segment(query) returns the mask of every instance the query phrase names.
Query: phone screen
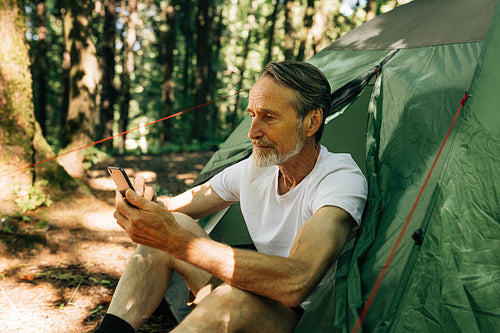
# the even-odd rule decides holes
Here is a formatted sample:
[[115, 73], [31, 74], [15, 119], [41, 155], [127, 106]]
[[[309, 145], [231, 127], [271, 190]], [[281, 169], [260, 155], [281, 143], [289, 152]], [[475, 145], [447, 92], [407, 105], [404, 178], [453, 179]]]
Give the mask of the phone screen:
[[114, 181], [116, 185], [118, 190], [122, 195], [124, 198], [125, 196], [126, 190], [130, 188], [130, 189], [134, 190], [134, 189], [130, 181], [128, 176], [123, 168], [119, 167], [114, 167], [110, 166], [107, 168], [110, 175]]

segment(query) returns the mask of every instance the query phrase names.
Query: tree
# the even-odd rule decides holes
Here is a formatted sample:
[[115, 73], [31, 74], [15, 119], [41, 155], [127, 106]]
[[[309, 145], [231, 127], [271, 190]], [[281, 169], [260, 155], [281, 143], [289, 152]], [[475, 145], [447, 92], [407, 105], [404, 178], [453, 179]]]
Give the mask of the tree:
[[[165, 47], [164, 54], [164, 64], [163, 68], [164, 76], [162, 94], [163, 109], [162, 118], [167, 116], [173, 114], [174, 98], [174, 89], [175, 85], [173, 76], [174, 70], [174, 51], [176, 47], [176, 15], [175, 8], [177, 4], [177, 0], [172, 0], [166, 9], [165, 13], [167, 27], [167, 31], [163, 34]], [[170, 126], [172, 122], [170, 121], [163, 121], [163, 130], [160, 135], [160, 143], [163, 144], [168, 140], [172, 138], [171, 133], [172, 126]]]
[[193, 71], [191, 70], [192, 66], [193, 55], [195, 54], [195, 42], [193, 36], [194, 36], [193, 25], [194, 27], [193, 18], [193, 0], [183, 0], [181, 3], [181, 11], [180, 30], [184, 39], [183, 75], [182, 73], [183, 80], [181, 85], [183, 88], [183, 94], [185, 98], [191, 97], [194, 88]]
[[0, 185], [1, 189], [0, 194], [0, 207], [5, 208], [12, 204], [13, 195], [10, 191], [11, 186], [16, 185], [22, 188], [33, 186], [40, 180], [49, 179], [49, 188], [67, 190], [76, 188], [76, 184], [60, 166], [53, 160], [34, 167], [26, 167], [47, 159], [54, 158], [54, 154], [42, 135], [41, 129], [34, 115], [33, 99], [27, 46], [24, 35], [25, 27], [23, 15], [16, 0], [0, 0], [0, 43], [2, 47], [0, 51]]
[[[96, 103], [97, 85], [99, 81], [99, 72], [95, 48], [92, 38], [91, 19], [93, 1], [89, 0], [74, 1], [65, 0], [66, 12], [64, 18], [64, 24], [66, 48], [69, 53], [71, 61], [69, 73], [69, 95], [68, 114], [63, 132], [63, 153], [91, 144], [94, 140], [94, 131], [98, 117]], [[69, 174], [77, 178], [86, 178], [86, 171], [84, 165], [86, 158], [84, 150], [79, 150], [70, 154], [66, 154], [58, 159]]]
[[[243, 88], [243, 84], [246, 68], [246, 64], [250, 48], [250, 43], [252, 38], [252, 34], [255, 30], [255, 26], [257, 6], [257, 0], [252, 0], [251, 5], [251, 10], [248, 16], [247, 26], [248, 24], [247, 36], [245, 40], [243, 49], [242, 60], [239, 71], [240, 75], [239, 81], [237, 85], [237, 91], [241, 91]], [[232, 118], [232, 122], [233, 128], [237, 126], [240, 117], [239, 106], [240, 96], [239, 93], [236, 97], [235, 107], [235, 111]]]
[[[211, 69], [213, 57], [213, 52], [212, 48], [213, 42], [213, 28], [214, 0], [198, 0], [198, 12], [196, 20], [197, 43], [195, 87], [195, 99], [196, 105], [201, 105], [210, 101], [212, 97], [212, 93], [215, 85], [211, 80]], [[209, 105], [206, 107], [196, 110], [197, 115], [194, 119], [192, 136], [197, 139], [202, 140], [206, 140], [208, 136], [209, 128], [208, 124], [214, 120], [213, 113], [213, 106]]]
[[[117, 90], [114, 83], [115, 75], [115, 67], [116, 63], [115, 59], [116, 53], [115, 41], [116, 37], [117, 10], [116, 12], [117, 0], [104, 0], [104, 17], [102, 57], [102, 86], [100, 106], [100, 122], [97, 135], [98, 138], [106, 138], [113, 135], [114, 107], [117, 95]], [[104, 148], [111, 149], [113, 146], [113, 140], [108, 140], [103, 143]]]
[[304, 25], [300, 32], [299, 48], [297, 56], [297, 60], [301, 61], [305, 60], [306, 44], [308, 40], [310, 31], [313, 24], [313, 20], [315, 1], [313, 0], [307, 0], [307, 4], [305, 12], [303, 21]]
[[270, 16], [268, 20], [272, 23], [271, 24], [268, 31], [267, 40], [267, 51], [265, 59], [263, 63], [263, 67], [272, 61], [272, 56], [273, 44], [275, 33], [276, 22], [280, 6], [280, 0], [275, 0], [274, 3], [272, 14]]
[[38, 27], [37, 31], [38, 43], [34, 56], [32, 69], [33, 79], [36, 80], [36, 87], [38, 88], [34, 95], [37, 100], [35, 111], [35, 115], [41, 127], [43, 135], [46, 136], [47, 132], [46, 128], [47, 116], [47, 71], [48, 67], [47, 54], [47, 37], [46, 14], [46, 4], [45, 0], [38, 1], [36, 8], [36, 17], [38, 20]]
[[[128, 16], [126, 19], [127, 24], [126, 25], [127, 28], [123, 51], [124, 52], [121, 78], [120, 99], [120, 117], [118, 123], [119, 133], [123, 132], [127, 130], [129, 119], [129, 110], [131, 97], [130, 93], [131, 89], [131, 77], [134, 71], [134, 53], [133, 48], [136, 41], [136, 27], [138, 19], [137, 14], [137, 0], [129, 0], [127, 5], [122, 11], [128, 12]], [[122, 153], [125, 149], [125, 139], [122, 135], [118, 139], [118, 148]]]
[[285, 39], [284, 55], [286, 60], [291, 60], [295, 58], [294, 54], [295, 48], [295, 42], [293, 24], [293, 15], [292, 11], [296, 1], [294, 0], [285, 0], [285, 21], [284, 25]]

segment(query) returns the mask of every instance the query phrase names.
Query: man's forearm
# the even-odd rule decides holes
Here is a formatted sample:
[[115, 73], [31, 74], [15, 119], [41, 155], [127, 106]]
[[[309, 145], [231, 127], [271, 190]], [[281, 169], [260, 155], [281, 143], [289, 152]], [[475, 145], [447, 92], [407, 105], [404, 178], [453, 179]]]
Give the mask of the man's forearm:
[[190, 235], [178, 237], [174, 240], [167, 242], [168, 246], [165, 250], [179, 259], [190, 263], [208, 272], [235, 287], [266, 297], [273, 299], [291, 307], [299, 305], [303, 300], [314, 288], [318, 280], [312, 275], [310, 267], [307, 263], [289, 258], [265, 255], [257, 252], [238, 249], [207, 239]]
[[174, 197], [160, 197], [159, 200], [163, 202], [165, 208], [172, 212], [178, 212], [186, 214], [194, 219], [198, 219], [208, 215], [210, 215], [227, 207], [233, 203], [222, 200], [212, 189], [209, 183], [204, 184], [196, 187]]

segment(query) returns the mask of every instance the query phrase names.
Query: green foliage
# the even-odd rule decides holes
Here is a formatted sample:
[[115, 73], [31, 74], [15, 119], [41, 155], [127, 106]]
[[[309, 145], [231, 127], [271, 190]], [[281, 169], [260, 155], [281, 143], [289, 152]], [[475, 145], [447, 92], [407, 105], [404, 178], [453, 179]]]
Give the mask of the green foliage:
[[89, 169], [94, 165], [104, 160], [109, 159], [110, 156], [108, 152], [105, 152], [94, 146], [85, 149], [84, 154], [85, 155], [84, 164], [85, 169]]
[[[114, 50], [115, 71], [112, 81], [115, 91], [113, 129], [114, 135], [119, 133], [118, 127], [120, 103], [130, 103], [128, 129], [163, 118], [168, 113], [176, 113], [196, 106], [197, 54], [196, 22], [198, 15], [198, 1], [190, 0], [178, 2], [155, 0], [151, 1], [138, 1], [136, 32], [137, 38], [133, 48], [134, 58], [134, 70], [131, 76], [130, 101], [123, 98], [123, 94], [119, 94], [124, 70], [124, 46], [128, 35], [127, 23], [130, 19], [126, 4], [117, 2]], [[208, 99], [214, 99], [233, 94], [238, 90], [249, 88], [256, 81], [271, 49], [271, 60], [284, 60], [285, 20], [285, 7], [280, 0], [253, 0], [227, 1], [217, 0], [212, 10], [213, 17], [209, 47], [203, 55], [210, 58], [210, 82], [202, 82], [210, 87]], [[64, 124], [65, 85], [64, 80], [64, 38], [63, 19], [67, 2], [55, 0], [45, 0], [45, 28], [39, 16], [39, 1], [29, 0], [24, 2], [26, 11], [26, 35], [32, 60], [33, 90], [36, 113], [41, 109], [39, 95], [45, 91], [47, 116], [45, 123], [45, 136], [54, 150], [59, 150], [61, 129]], [[233, 97], [222, 100], [213, 105], [166, 120], [147, 128], [148, 153], [154, 154], [202, 150], [218, 144], [233, 130], [233, 126], [238, 123], [247, 104], [247, 94], [241, 94], [239, 98]], [[364, 9], [359, 7], [360, 1], [334, 0], [315, 0], [314, 5], [314, 24], [307, 39], [305, 53], [305, 60], [365, 20]], [[104, 48], [110, 44], [104, 35], [105, 18], [102, 3], [98, 4], [91, 16], [93, 40], [97, 48], [98, 61], [103, 64], [105, 55]], [[295, 39], [296, 55], [306, 11], [306, 1], [296, 0], [291, 11], [293, 25], [291, 35]], [[205, 135], [213, 142], [193, 142], [201, 117], [206, 117]], [[169, 25], [166, 18], [166, 7], [175, 3], [175, 23]], [[173, 88], [170, 109], [164, 105], [164, 88], [170, 84]], [[175, 36], [175, 49], [167, 49], [165, 37], [173, 28]], [[350, 2], [355, 13], [348, 17], [341, 13], [342, 2]], [[99, 153], [89, 149], [87, 167], [101, 158]], [[379, 11], [386, 11], [382, 6], [395, 6], [396, 0], [378, 0]], [[172, 82], [165, 82], [166, 67], [172, 69]], [[139, 140], [139, 130], [128, 133], [127, 138]], [[279, 1], [276, 21], [272, 20], [276, 2]], [[45, 77], [46, 89], [41, 89], [39, 77]], [[173, 63], [167, 63], [167, 54], [173, 55]], [[114, 154], [117, 147], [116, 143], [107, 153]], [[127, 153], [142, 154], [140, 148]], [[39, 38], [44, 31], [45, 35], [44, 44]], [[256, 20], [252, 23], [249, 19], [251, 12]], [[244, 51], [248, 35], [248, 51]], [[46, 66], [39, 60], [44, 57]], [[253, 13], [252, 4], [257, 5]], [[274, 25], [274, 34], [270, 34]]]
[[53, 203], [51, 199], [49, 194], [45, 193], [45, 186], [49, 184], [47, 180], [39, 180], [32, 185], [27, 188], [23, 189], [18, 185], [14, 185], [12, 189], [15, 198], [14, 202], [21, 212], [25, 213], [29, 211], [33, 210], [44, 205], [49, 206]]

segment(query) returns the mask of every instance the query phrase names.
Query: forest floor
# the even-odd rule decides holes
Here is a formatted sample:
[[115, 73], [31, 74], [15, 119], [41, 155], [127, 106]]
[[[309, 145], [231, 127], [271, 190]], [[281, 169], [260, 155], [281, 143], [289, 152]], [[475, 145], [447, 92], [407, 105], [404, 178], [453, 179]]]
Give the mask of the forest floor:
[[[171, 154], [162, 156], [118, 157], [100, 163], [91, 169], [89, 185], [95, 197], [74, 197], [65, 199], [22, 216], [11, 213], [0, 217], [0, 332], [47, 332], [51, 333], [68, 332], [93, 332], [99, 324], [107, 309], [120, 276], [136, 247], [118, 226], [112, 216], [115, 185], [105, 171], [107, 165], [122, 166], [131, 177], [142, 174], [148, 182], [157, 184], [172, 196], [187, 189], [213, 153], [209, 152]], [[138, 332], [168, 332], [176, 323], [166, 304], [162, 304], [150, 320]]]

